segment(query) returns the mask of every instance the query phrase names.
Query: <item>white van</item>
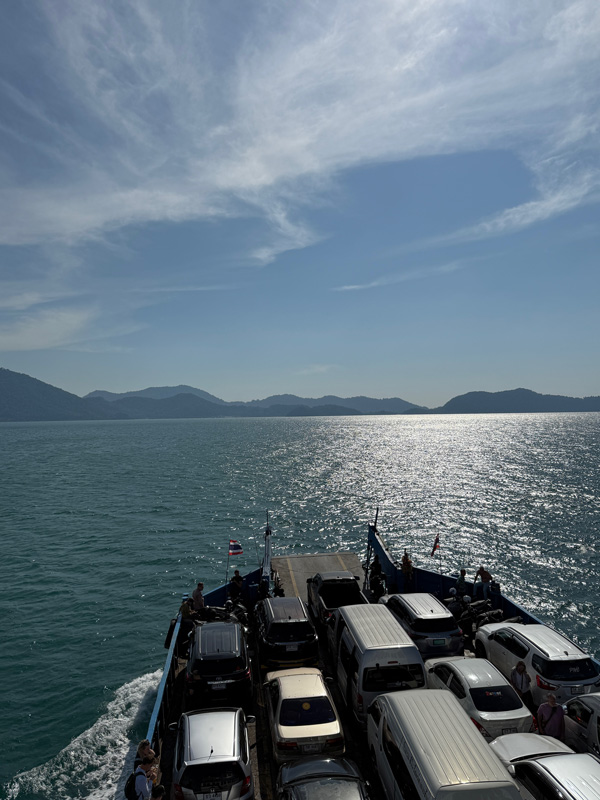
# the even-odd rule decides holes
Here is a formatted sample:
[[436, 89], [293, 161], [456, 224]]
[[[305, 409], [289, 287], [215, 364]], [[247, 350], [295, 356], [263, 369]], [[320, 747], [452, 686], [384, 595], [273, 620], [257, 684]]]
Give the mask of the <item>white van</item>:
[[367, 724], [368, 744], [374, 764], [388, 800], [454, 800], [484, 797], [488, 800], [521, 800], [516, 784], [510, 777], [506, 768], [485, 741], [453, 695], [446, 690], [429, 689], [406, 692], [394, 692], [380, 695], [369, 707]]
[[423, 661], [419, 650], [391, 612], [385, 606], [369, 604], [343, 607], [335, 611], [328, 628], [328, 644], [333, 658], [339, 687], [349, 709], [361, 724], [365, 725], [367, 707], [382, 692], [425, 687], [425, 677]]

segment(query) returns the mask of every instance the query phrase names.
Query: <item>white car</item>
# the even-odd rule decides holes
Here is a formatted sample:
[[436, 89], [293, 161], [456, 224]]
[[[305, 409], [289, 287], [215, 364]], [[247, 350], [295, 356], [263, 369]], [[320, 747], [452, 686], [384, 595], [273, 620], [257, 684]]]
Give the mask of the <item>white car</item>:
[[504, 676], [488, 660], [463, 657], [448, 657], [428, 660], [425, 664], [425, 669], [428, 688], [449, 690], [453, 693], [482, 735], [489, 740], [503, 734], [531, 732], [536, 730], [532, 715]]
[[519, 790], [524, 800], [594, 800], [600, 796], [598, 789], [600, 785], [600, 761], [590, 753], [581, 754], [573, 752], [567, 745], [552, 737], [529, 734], [511, 734], [501, 736], [491, 742], [490, 746], [519, 784]]
[[265, 690], [267, 709], [273, 743], [273, 752], [275, 760], [280, 763], [311, 755], [326, 755], [337, 756], [344, 755], [345, 743], [340, 719], [330, 694], [325, 684], [321, 671], [315, 668], [297, 668], [270, 672], [266, 674]]

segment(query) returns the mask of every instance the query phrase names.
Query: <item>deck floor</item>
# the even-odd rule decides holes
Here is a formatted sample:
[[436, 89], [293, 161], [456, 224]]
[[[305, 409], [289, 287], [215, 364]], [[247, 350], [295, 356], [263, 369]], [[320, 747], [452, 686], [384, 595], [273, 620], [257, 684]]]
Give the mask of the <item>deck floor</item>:
[[362, 587], [364, 572], [360, 561], [355, 553], [343, 551], [342, 552], [302, 555], [294, 555], [275, 557], [271, 561], [273, 571], [277, 573], [287, 596], [297, 596], [306, 601], [307, 597], [307, 591], [306, 580], [318, 573], [331, 572], [341, 570], [348, 571], [359, 578]]

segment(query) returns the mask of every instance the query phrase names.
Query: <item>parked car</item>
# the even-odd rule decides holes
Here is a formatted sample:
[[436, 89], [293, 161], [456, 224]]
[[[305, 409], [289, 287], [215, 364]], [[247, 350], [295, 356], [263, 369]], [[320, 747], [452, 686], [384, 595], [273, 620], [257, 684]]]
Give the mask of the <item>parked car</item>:
[[533, 732], [536, 728], [532, 715], [514, 689], [502, 674], [488, 660], [459, 657], [428, 660], [425, 667], [428, 688], [447, 689], [453, 693], [482, 735], [489, 740], [503, 734]]
[[318, 573], [307, 579], [307, 585], [308, 607], [314, 621], [318, 624], [325, 624], [336, 609], [350, 605], [367, 604], [369, 600], [360, 588], [359, 579], [350, 572], [343, 571]]
[[528, 734], [510, 734], [499, 737], [490, 743], [490, 747], [505, 765], [518, 783], [520, 792], [524, 800], [596, 800], [600, 795], [598, 788], [600, 784], [600, 761], [592, 755], [575, 753], [565, 744], [551, 737]]
[[235, 701], [239, 704], [250, 701], [252, 697], [252, 685], [251, 664], [244, 627], [238, 622], [232, 621], [210, 622], [197, 625], [191, 633], [185, 683], [185, 698], [186, 708], [196, 708], [203, 704], [214, 702], [221, 704]]
[[313, 668], [298, 668], [271, 672], [266, 675], [265, 689], [266, 702], [275, 760], [279, 763], [309, 755], [318, 754], [340, 756], [344, 753], [345, 745], [341, 722], [320, 670]]
[[463, 633], [450, 611], [434, 595], [427, 593], [385, 594], [378, 602], [386, 605], [395, 616], [417, 646], [423, 658], [451, 655], [462, 655], [464, 651], [464, 640]]
[[277, 795], [280, 800], [331, 800], [338, 798], [345, 800], [368, 800], [367, 787], [354, 763], [344, 758], [326, 758], [315, 756], [288, 763], [281, 767], [276, 784]]
[[316, 665], [318, 658], [318, 639], [315, 628], [309, 617], [306, 605], [299, 597], [273, 597], [260, 601], [255, 607], [255, 617], [257, 628], [257, 637], [262, 667], [266, 668]]
[[220, 708], [199, 710], [182, 714], [178, 723], [172, 779], [174, 800], [196, 800], [200, 797], [215, 800], [253, 800], [254, 790], [246, 719], [242, 708]]
[[594, 693], [568, 700], [564, 707], [565, 715], [565, 742], [577, 752], [590, 752], [600, 757], [600, 693]]
[[486, 624], [477, 630], [475, 640], [475, 655], [488, 659], [508, 678], [518, 659], [523, 661], [532, 680], [531, 691], [536, 706], [545, 701], [548, 693], [555, 694], [558, 702], [562, 703], [574, 696], [594, 692], [600, 685], [600, 668], [582, 649], [558, 632], [542, 624], [506, 623]]

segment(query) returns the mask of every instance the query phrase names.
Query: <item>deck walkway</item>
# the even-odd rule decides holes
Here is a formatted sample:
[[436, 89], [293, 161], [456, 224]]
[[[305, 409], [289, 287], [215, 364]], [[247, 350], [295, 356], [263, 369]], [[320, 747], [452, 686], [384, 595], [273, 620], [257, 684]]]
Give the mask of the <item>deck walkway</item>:
[[307, 591], [306, 580], [318, 573], [341, 571], [348, 571], [359, 578], [362, 587], [364, 572], [360, 561], [356, 554], [348, 551], [303, 555], [294, 555], [274, 557], [271, 562], [273, 571], [278, 573], [281, 584], [287, 596], [297, 596], [307, 602]]

